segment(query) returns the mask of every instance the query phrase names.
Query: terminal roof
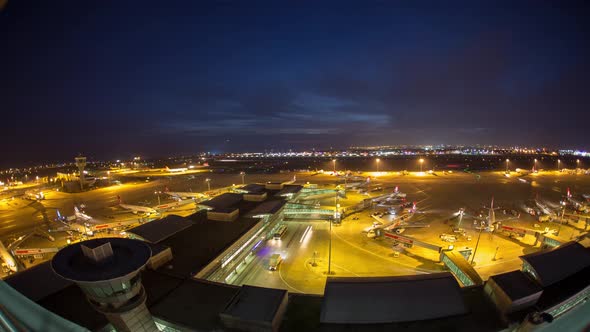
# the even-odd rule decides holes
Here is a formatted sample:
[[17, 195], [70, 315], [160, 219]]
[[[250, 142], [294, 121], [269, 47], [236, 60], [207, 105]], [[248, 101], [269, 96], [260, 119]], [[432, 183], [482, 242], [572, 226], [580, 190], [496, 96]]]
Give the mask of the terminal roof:
[[326, 323], [353, 324], [368, 324], [401, 322], [426, 320], [463, 314], [468, 313], [456, 279], [449, 273], [434, 274], [397, 277], [361, 278], [329, 278], [326, 284], [321, 316], [321, 322]]
[[537, 307], [543, 310], [550, 308], [573, 296], [590, 285], [590, 267], [586, 267], [580, 271], [570, 276], [543, 289], [543, 293], [537, 303]]
[[[189, 227], [167, 238], [159, 243], [171, 247], [173, 254], [173, 260], [164, 267], [159, 270], [180, 277], [185, 277], [192, 276], [204, 267], [254, 225], [259, 221], [258, 219], [246, 218], [239, 218], [232, 222], [220, 222], [206, 219], [206, 211], [201, 211], [190, 217], [195, 223]], [[172, 266], [170, 269], [168, 265]]]
[[274, 200], [269, 200], [262, 203], [252, 210], [245, 216], [250, 217], [254, 217], [258, 216], [263, 215], [273, 214], [279, 211], [286, 203], [286, 201], [284, 200], [272, 199]]
[[222, 314], [224, 314], [244, 320], [249, 321], [257, 321], [272, 322], [284, 299], [287, 294], [287, 290], [280, 289], [266, 288], [244, 285], [235, 296], [228, 304]]
[[520, 299], [542, 291], [542, 288], [537, 283], [532, 280], [523, 272], [519, 270], [514, 271], [492, 276], [490, 277], [506, 294], [513, 302]]
[[[289, 294], [289, 303], [283, 320], [279, 330], [285, 332], [313, 331], [324, 332], [340, 332], [345, 331], [356, 332], [360, 331], [375, 332], [392, 331], [415, 332], [432, 331], [477, 332], [488, 332], [504, 330], [507, 326], [495, 309], [494, 305], [487, 298], [482, 286], [460, 288], [460, 293], [464, 302], [469, 309], [469, 313], [433, 319], [408, 322], [398, 322], [378, 324], [371, 323], [356, 324], [321, 323], [322, 296], [295, 293]], [[377, 307], [378, 303], [369, 303], [361, 311], [377, 309], [377, 310], [386, 309]], [[435, 303], [424, 307], [418, 311], [430, 310], [432, 306], [446, 306], [445, 302]], [[351, 307], [349, 315], [354, 316], [359, 313]], [[390, 308], [395, 311], [398, 306]]]
[[213, 198], [209, 200], [199, 203], [201, 205], [207, 206], [215, 210], [220, 209], [226, 209], [235, 207], [243, 198], [242, 194], [230, 193], [224, 193]]
[[[88, 282], [108, 280], [124, 276], [142, 268], [148, 261], [151, 256], [151, 251], [148, 245], [142, 241], [136, 240], [117, 238], [98, 238], [70, 245], [60, 250], [52, 259], [51, 264], [54, 271], [59, 275], [68, 280], [77, 281], [84, 281]], [[113, 253], [111, 257], [103, 262], [97, 263], [91, 260], [83, 254], [81, 246], [85, 245], [92, 248], [106, 243], [110, 243]]]
[[136, 227], [128, 231], [128, 233], [134, 234], [151, 243], [158, 243], [178, 232], [190, 227], [194, 222], [189, 219], [175, 215], [170, 215], [164, 218], [152, 221]]
[[590, 251], [585, 248], [577, 242], [570, 242], [549, 250], [541, 251], [522, 256], [521, 259], [529, 264], [534, 270], [539, 280], [540, 284], [544, 287], [551, 285], [564, 279], [589, 266], [590, 266]]
[[4, 281], [13, 288], [28, 298], [34, 301], [37, 301], [61, 290], [73, 284], [73, 283], [60, 277], [52, 270], [50, 261], [48, 261], [12, 275], [6, 278]]
[[223, 326], [220, 320], [219, 313], [223, 311], [229, 301], [235, 296], [240, 287], [209, 282], [204, 280], [186, 279], [178, 286], [157, 303], [150, 307], [150, 311], [153, 315], [182, 326], [187, 329], [204, 331], [223, 330]]

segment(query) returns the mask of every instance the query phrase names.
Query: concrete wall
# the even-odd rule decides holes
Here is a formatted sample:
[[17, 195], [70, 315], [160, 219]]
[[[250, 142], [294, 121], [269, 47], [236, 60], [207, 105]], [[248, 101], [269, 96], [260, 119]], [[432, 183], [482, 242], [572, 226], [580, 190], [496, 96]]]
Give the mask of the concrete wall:
[[239, 215], [239, 209], [235, 209], [234, 211], [228, 213], [222, 212], [208, 211], [207, 214], [207, 219], [217, 221], [233, 221], [237, 219]]
[[157, 254], [152, 256], [148, 262], [147, 267], [153, 270], [155, 270], [164, 265], [168, 262], [172, 260], [173, 257], [171, 248], [166, 248], [166, 249]]
[[267, 197], [267, 192], [260, 194], [245, 194], [243, 195], [243, 199], [246, 201], [259, 202], [264, 201]]

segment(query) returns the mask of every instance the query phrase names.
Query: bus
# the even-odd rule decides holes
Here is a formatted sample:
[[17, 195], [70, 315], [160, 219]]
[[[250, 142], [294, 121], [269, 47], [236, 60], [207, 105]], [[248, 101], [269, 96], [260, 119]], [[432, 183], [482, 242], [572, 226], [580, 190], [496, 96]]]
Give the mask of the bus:
[[287, 230], [287, 226], [285, 225], [283, 225], [278, 228], [278, 229], [274, 234], [273, 238], [275, 239], [273, 240], [280, 240], [286, 231]]

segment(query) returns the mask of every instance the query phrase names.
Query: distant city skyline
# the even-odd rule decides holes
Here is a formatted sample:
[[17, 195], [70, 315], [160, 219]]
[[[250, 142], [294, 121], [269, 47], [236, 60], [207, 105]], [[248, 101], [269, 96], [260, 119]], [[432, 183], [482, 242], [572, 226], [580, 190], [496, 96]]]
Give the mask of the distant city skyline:
[[201, 151], [232, 152], [297, 149], [342, 149], [351, 146], [401, 144], [530, 145], [554, 148], [589, 149], [587, 130], [590, 119], [588, 92], [590, 57], [587, 2], [507, 1], [488, 3], [461, 1], [440, 3], [425, 1], [407, 3], [391, 1], [298, 3], [206, 1], [185, 2], [101, 3], [67, 1], [41, 3], [26, 0], [6, 2], [0, 10], [0, 37], [7, 52], [1, 52], [0, 105], [3, 114], [1, 148], [5, 165], [64, 160], [79, 153], [103, 160], [134, 155], [159, 156], [196, 153]]

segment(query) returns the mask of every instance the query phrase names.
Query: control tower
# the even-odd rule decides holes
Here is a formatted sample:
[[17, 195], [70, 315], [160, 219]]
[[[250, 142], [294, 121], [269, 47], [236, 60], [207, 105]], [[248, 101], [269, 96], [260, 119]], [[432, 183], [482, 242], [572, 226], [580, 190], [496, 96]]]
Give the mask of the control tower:
[[121, 238], [98, 238], [85, 241], [68, 246], [59, 251], [52, 260], [51, 265], [55, 273], [66, 279], [74, 282], [82, 289], [91, 305], [98, 311], [103, 313], [116, 330], [120, 332], [132, 331], [157, 332], [158, 330], [152, 317], [145, 304], [147, 296], [140, 279], [140, 272], [148, 262], [151, 256], [151, 248], [141, 241]]
[[86, 157], [80, 156], [76, 157], [75, 158], [75, 162], [77, 167], [79, 171], [80, 189], [83, 190], [84, 188], [84, 169], [86, 165]]

